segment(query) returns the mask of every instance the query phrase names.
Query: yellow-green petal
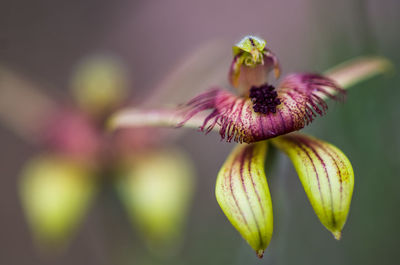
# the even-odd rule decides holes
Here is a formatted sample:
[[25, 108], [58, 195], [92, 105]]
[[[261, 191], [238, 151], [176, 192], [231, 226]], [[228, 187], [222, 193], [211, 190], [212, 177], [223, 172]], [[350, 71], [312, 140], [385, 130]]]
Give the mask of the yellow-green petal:
[[229, 220], [242, 236], [255, 251], [260, 258], [270, 241], [273, 230], [273, 219], [271, 198], [264, 169], [264, 165], [267, 149], [266, 141], [253, 144], [243, 144], [237, 145], [224, 164], [219, 172], [216, 184], [216, 196], [218, 203]]
[[291, 134], [272, 139], [272, 143], [287, 154], [292, 161], [311, 204], [321, 223], [333, 234], [336, 239], [340, 239], [342, 230], [348, 215], [353, 191], [354, 181], [354, 175], [352, 167], [347, 157], [336, 147], [328, 143], [306, 135], [298, 134]]
[[193, 166], [186, 154], [177, 149], [159, 149], [157, 150], [149, 151], [128, 159], [122, 169], [117, 185], [119, 195], [128, 213], [133, 224], [139, 228], [150, 249], [155, 251], [159, 254], [166, 254], [177, 249], [180, 245], [193, 192], [194, 184], [194, 173]]
[[128, 80], [124, 65], [118, 58], [106, 55], [98, 55], [85, 58], [76, 68], [73, 77], [72, 75], [71, 85], [72, 93], [81, 108], [93, 114], [100, 114], [113, 108], [124, 101], [127, 93]]
[[76, 230], [93, 198], [96, 190], [91, 170], [81, 163], [70, 159], [66, 157], [52, 156], [41, 156], [30, 161], [24, 168], [21, 176], [19, 189], [22, 203], [27, 220], [40, 247], [45, 248], [61, 248], [65, 246]]

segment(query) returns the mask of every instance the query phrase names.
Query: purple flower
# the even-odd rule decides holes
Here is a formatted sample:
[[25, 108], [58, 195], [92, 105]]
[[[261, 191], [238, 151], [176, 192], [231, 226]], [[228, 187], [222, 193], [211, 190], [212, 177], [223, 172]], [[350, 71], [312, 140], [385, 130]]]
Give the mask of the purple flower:
[[[238, 95], [221, 88], [213, 88], [199, 95], [186, 103], [182, 110], [184, 118], [178, 125], [182, 126], [194, 116], [203, 111], [211, 110], [210, 114], [205, 118], [200, 130], [207, 133], [218, 127], [221, 137], [229, 142], [233, 140], [240, 143], [244, 142], [249, 143], [267, 139], [302, 129], [306, 125], [312, 122], [317, 115], [323, 116], [327, 109], [326, 98], [338, 100], [344, 98], [345, 92], [334, 80], [319, 74], [301, 73], [291, 74], [284, 78], [276, 89], [266, 81], [269, 72], [275, 69], [275, 76], [279, 76], [279, 65], [276, 57], [263, 45], [260, 52], [256, 46], [251, 52], [244, 50], [239, 51], [234, 57], [229, 75], [232, 86], [242, 94]], [[247, 37], [233, 48], [244, 46], [241, 43], [251, 40], [255, 43], [254, 37]], [[263, 55], [262, 60], [255, 61], [251, 60], [256, 52]]]
[[342, 100], [346, 93], [342, 87], [347, 88], [356, 83], [387, 70], [390, 65], [384, 58], [374, 57], [363, 57], [345, 63], [330, 71], [327, 76], [313, 73], [296, 73], [286, 76], [275, 88], [269, 80], [269, 73], [274, 71], [275, 77], [279, 79], [280, 69], [276, 56], [267, 48], [265, 40], [252, 36], [246, 36], [233, 47], [233, 60], [229, 73], [229, 80], [236, 93], [217, 87], [205, 91], [174, 110], [159, 109], [145, 110], [134, 109], [121, 111], [114, 115], [110, 122], [111, 127], [162, 126], [195, 127], [206, 133], [217, 130], [222, 138], [229, 142], [234, 141], [239, 143], [228, 157], [218, 173], [215, 192], [219, 205], [232, 224], [261, 258], [271, 239], [273, 231], [273, 215], [271, 198], [267, 181], [267, 172], [264, 163], [268, 156], [268, 147], [270, 143], [288, 155], [294, 166], [310, 202], [321, 223], [331, 232], [336, 239], [340, 238], [350, 207], [354, 183], [354, 173], [349, 160], [338, 148], [324, 141], [302, 134], [294, 133], [310, 123], [318, 116], [324, 115], [327, 110], [327, 99]]

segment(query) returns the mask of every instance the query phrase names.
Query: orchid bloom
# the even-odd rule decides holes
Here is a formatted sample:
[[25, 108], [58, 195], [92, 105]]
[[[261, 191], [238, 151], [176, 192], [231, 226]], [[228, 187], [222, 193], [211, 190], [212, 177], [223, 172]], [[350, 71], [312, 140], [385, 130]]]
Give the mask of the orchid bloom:
[[[127, 93], [127, 78], [121, 63], [113, 57], [105, 56], [92, 56], [79, 64], [71, 83], [72, 93], [76, 101], [70, 106], [58, 104], [35, 90], [27, 89], [29, 82], [21, 82], [20, 77], [0, 68], [1, 89], [2, 99], [8, 98], [7, 104], [3, 104], [0, 110], [2, 121], [8, 124], [12, 123], [20, 134], [30, 138], [38, 137], [40, 152], [23, 166], [19, 182], [20, 197], [26, 218], [38, 246], [47, 250], [60, 250], [67, 245], [77, 230], [92, 202], [101, 189], [107, 188], [115, 189], [133, 225], [138, 230], [151, 250], [161, 255], [173, 250], [178, 250], [183, 238], [182, 234], [194, 187], [194, 170], [191, 162], [186, 153], [171, 144], [163, 145], [155, 139], [167, 139], [164, 134], [151, 128], [138, 128], [111, 133], [107, 132], [103, 125], [110, 111], [123, 104]], [[27, 113], [17, 109], [16, 116], [10, 109], [14, 104], [19, 106], [19, 98], [32, 94], [29, 99], [36, 103], [32, 108], [32, 102], [26, 102], [26, 108], [31, 111]], [[23, 117], [28, 117], [29, 127]], [[31, 118], [37, 121], [32, 125]], [[23, 118], [17, 120], [18, 115]]]
[[267, 48], [265, 40], [252, 36], [246, 36], [233, 47], [233, 60], [229, 73], [229, 80], [236, 93], [220, 88], [213, 88], [200, 94], [175, 110], [145, 110], [133, 109], [123, 110], [113, 116], [110, 122], [111, 127], [160, 126], [195, 127], [206, 133], [217, 130], [222, 138], [229, 142], [234, 141], [239, 143], [226, 160], [218, 174], [215, 189], [217, 201], [228, 219], [261, 258], [271, 239], [273, 231], [273, 221], [272, 204], [264, 166], [270, 144], [287, 154], [294, 166], [310, 202], [321, 223], [333, 234], [335, 238], [339, 239], [349, 211], [354, 185], [354, 173], [348, 158], [336, 147], [326, 142], [304, 134], [294, 133], [313, 121], [315, 117], [324, 115], [327, 109], [326, 99], [342, 100], [345, 95], [345, 88], [387, 70], [390, 64], [387, 60], [377, 57], [366, 57], [347, 62], [332, 70], [326, 76], [313, 73], [297, 73], [288, 75], [275, 87], [269, 79], [269, 75], [273, 70], [275, 78], [280, 78], [280, 68], [278, 60], [271, 50]]

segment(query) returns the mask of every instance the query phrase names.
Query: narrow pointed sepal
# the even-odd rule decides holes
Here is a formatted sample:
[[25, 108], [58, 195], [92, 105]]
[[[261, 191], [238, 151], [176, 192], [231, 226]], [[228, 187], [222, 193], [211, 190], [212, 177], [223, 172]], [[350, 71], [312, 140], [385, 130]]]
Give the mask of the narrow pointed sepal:
[[182, 110], [184, 114], [184, 118], [180, 125], [184, 125], [188, 121], [197, 114], [206, 110], [211, 110], [211, 113], [205, 118], [200, 130], [207, 133], [217, 127], [222, 138], [228, 141], [243, 142], [249, 143], [264, 140], [301, 129], [313, 121], [315, 117], [324, 115], [327, 109], [327, 103], [321, 98], [324, 96], [339, 100], [344, 96], [345, 91], [336, 85], [336, 83], [328, 78], [315, 74], [292, 74], [285, 78], [277, 90], [277, 97], [279, 104], [275, 106], [273, 111], [266, 113], [255, 112], [254, 107], [254, 103], [250, 98], [238, 97], [228, 91], [220, 89], [212, 89], [201, 94], [188, 102]]
[[221, 208], [229, 220], [251, 247], [256, 251], [257, 255], [261, 258], [270, 241], [273, 230], [273, 219], [271, 198], [264, 170], [264, 164], [267, 148], [267, 142], [260, 142], [253, 144], [245, 144], [237, 145], [222, 167], [218, 175], [216, 185], [216, 198]]
[[95, 194], [96, 187], [91, 170], [87, 165], [63, 156], [56, 156], [43, 156], [33, 159], [24, 167], [20, 181], [19, 190], [23, 208], [29, 225], [40, 248], [44, 250], [62, 250], [67, 244], [69, 240], [73, 235], [84, 216]]
[[383, 57], [377, 56], [362, 56], [344, 62], [340, 64], [325, 72], [325, 75], [333, 80], [342, 87], [346, 89], [351, 87], [364, 81], [375, 76], [382, 74], [387, 74], [394, 71], [394, 67], [392, 63], [387, 59]]
[[341, 237], [341, 232], [348, 216], [354, 185], [354, 175], [352, 167], [347, 157], [337, 148], [330, 144], [312, 137], [300, 134], [291, 134], [272, 139], [272, 143], [287, 154], [292, 161], [311, 204], [320, 221], [334, 236], [338, 241]]

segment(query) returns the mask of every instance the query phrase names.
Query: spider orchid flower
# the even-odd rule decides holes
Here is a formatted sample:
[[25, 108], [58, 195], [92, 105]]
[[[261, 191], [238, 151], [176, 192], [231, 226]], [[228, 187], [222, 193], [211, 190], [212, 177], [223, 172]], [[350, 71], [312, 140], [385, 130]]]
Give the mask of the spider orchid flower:
[[[191, 162], [186, 153], [176, 147], [161, 145], [160, 138], [166, 139], [165, 135], [152, 129], [140, 128], [124, 130], [110, 134], [103, 126], [111, 110], [121, 105], [127, 93], [127, 79], [121, 64], [114, 57], [104, 56], [94, 56], [83, 61], [78, 67], [71, 83], [72, 92], [76, 101], [70, 106], [55, 103], [37, 91], [27, 88], [31, 86], [29, 82], [22, 82], [16, 74], [0, 69], [1, 89], [2, 99], [7, 98], [0, 111], [3, 122], [10, 124], [22, 135], [33, 137], [33, 131], [40, 139], [32, 142], [38, 143], [41, 151], [23, 166], [19, 182], [20, 197], [26, 218], [38, 247], [45, 250], [59, 251], [64, 249], [77, 231], [92, 203], [99, 193], [100, 189], [114, 189], [119, 197], [135, 229], [139, 231], [150, 250], [162, 256], [178, 250], [183, 238], [183, 230], [194, 187], [194, 170]], [[31, 108], [32, 102], [26, 102], [26, 106], [31, 112], [21, 114], [19, 108], [15, 114], [36, 120], [36, 125], [29, 120], [10, 118], [10, 108], [20, 102], [27, 95], [31, 95], [28, 100], [34, 100], [38, 104]]]
[[328, 109], [326, 99], [342, 100], [348, 87], [388, 69], [391, 65], [387, 60], [377, 57], [363, 57], [345, 63], [323, 75], [314, 73], [296, 73], [286, 76], [276, 87], [269, 80], [269, 75], [273, 70], [275, 78], [280, 77], [280, 68], [277, 57], [267, 48], [265, 40], [252, 36], [246, 36], [233, 47], [233, 60], [229, 73], [230, 84], [236, 89], [236, 93], [217, 87], [200, 94], [175, 110], [123, 110], [115, 115], [109, 123], [114, 127], [131, 127], [144, 125], [159, 126], [197, 127], [206, 134], [214, 130], [219, 131], [220, 137], [229, 142], [234, 141], [239, 143], [227, 159], [218, 173], [215, 192], [218, 203], [229, 220], [258, 255], [262, 256], [271, 239], [273, 231], [273, 221], [272, 204], [264, 165], [269, 145], [273, 145], [288, 155], [294, 166], [310, 202], [321, 223], [333, 234], [335, 238], [339, 239], [349, 211], [354, 185], [354, 173], [348, 158], [336, 147], [324, 141], [306, 135], [293, 132], [301, 129], [313, 121], [315, 117], [324, 115]]
[[234, 56], [229, 75], [229, 79], [232, 86], [241, 94], [237, 95], [221, 88], [213, 88], [194, 98], [184, 106], [185, 119], [179, 124], [182, 125], [198, 113], [207, 110], [211, 110], [200, 129], [206, 133], [212, 131], [216, 125], [222, 138], [228, 141], [243, 142], [249, 143], [264, 140], [301, 129], [306, 125], [312, 122], [316, 116], [325, 114], [328, 105], [323, 100], [327, 97], [334, 99], [344, 98], [345, 92], [333, 79], [317, 74], [303, 73], [291, 74], [284, 78], [276, 88], [268, 82], [268, 74], [273, 69], [277, 79], [281, 73], [277, 58], [270, 50], [265, 47], [266, 41], [248, 35], [233, 48]]

